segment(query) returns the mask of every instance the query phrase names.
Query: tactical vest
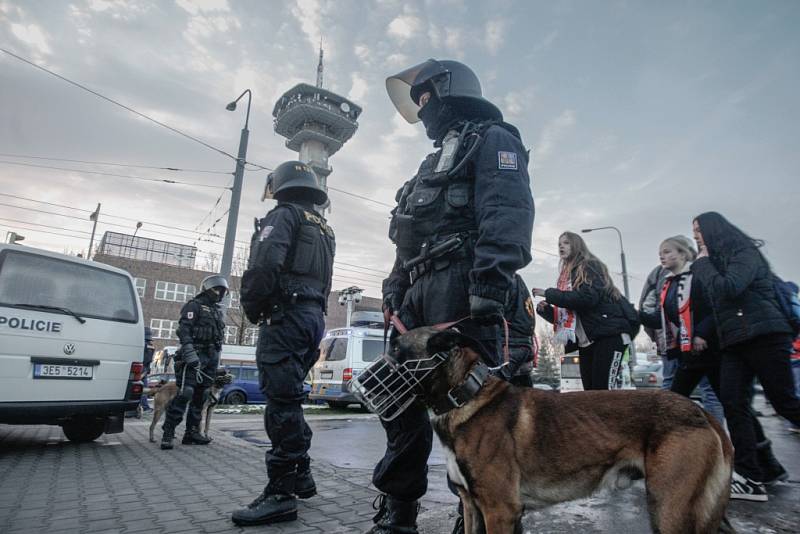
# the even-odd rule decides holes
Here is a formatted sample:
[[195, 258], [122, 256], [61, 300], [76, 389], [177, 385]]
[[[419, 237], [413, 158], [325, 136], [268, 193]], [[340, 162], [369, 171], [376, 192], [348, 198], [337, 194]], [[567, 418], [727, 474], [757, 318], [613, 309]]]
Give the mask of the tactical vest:
[[470, 161], [482, 142], [482, 134], [494, 122], [478, 123], [468, 123], [459, 131], [451, 130], [444, 139], [439, 150], [428, 155], [422, 163], [416, 175], [401, 188], [396, 195], [397, 207], [392, 210], [392, 219], [390, 223], [389, 237], [396, 244], [398, 256], [405, 261], [419, 255], [424, 243], [429, 248], [455, 234], [468, 234], [474, 237], [478, 229], [475, 215], [474, 194], [474, 167]]
[[196, 298], [195, 303], [199, 305], [198, 315], [195, 319], [192, 326], [192, 335], [193, 343], [197, 345], [214, 345], [220, 349], [225, 336], [225, 325], [222, 310], [215, 304], [208, 304]]
[[322, 304], [325, 308], [331, 287], [332, 274], [335, 251], [335, 238], [333, 230], [322, 216], [315, 212], [294, 204], [287, 204], [295, 211], [301, 223], [295, 240], [287, 256], [286, 266], [280, 277], [281, 288], [290, 299], [296, 295], [300, 298], [317, 299], [322, 296]]

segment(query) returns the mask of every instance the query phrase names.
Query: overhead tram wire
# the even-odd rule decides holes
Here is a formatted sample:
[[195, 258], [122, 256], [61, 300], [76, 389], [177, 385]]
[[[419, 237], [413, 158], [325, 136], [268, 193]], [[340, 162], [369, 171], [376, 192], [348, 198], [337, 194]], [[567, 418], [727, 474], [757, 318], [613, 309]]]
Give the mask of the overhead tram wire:
[[65, 171], [105, 176], [138, 180], [161, 183], [165, 183], [173, 185], [183, 185], [195, 187], [201, 187], [217, 189], [226, 189], [222, 186], [213, 185], [194, 182], [186, 182], [163, 178], [151, 178], [131, 175], [127, 175], [80, 169], [60, 167], [22, 162], [17, 162], [5, 160], [0, 160], [0, 164], [5, 164], [21, 166]]
[[119, 163], [113, 162], [104, 162], [74, 159], [60, 158], [39, 156], [16, 154], [0, 153], [0, 157], [9, 157], [23, 159], [27, 159], [68, 162], [75, 163], [133, 168], [138, 168], [156, 170], [161, 170], [177, 172], [200, 173], [230, 175], [235, 173], [226, 171], [219, 171], [199, 169], [185, 169], [177, 167], [167, 166], [157, 166]]

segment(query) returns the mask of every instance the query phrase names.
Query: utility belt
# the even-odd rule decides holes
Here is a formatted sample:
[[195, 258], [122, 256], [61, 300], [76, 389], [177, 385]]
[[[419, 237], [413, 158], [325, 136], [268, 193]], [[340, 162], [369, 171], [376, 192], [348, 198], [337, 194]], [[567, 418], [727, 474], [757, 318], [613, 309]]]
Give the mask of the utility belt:
[[411, 285], [428, 272], [445, 269], [454, 263], [473, 260], [474, 239], [469, 232], [454, 234], [438, 240], [434, 244], [426, 241], [421, 245], [419, 255], [404, 262], [404, 268], [408, 270]]
[[295, 294], [287, 301], [273, 304], [269, 310], [262, 316], [262, 320], [258, 324], [265, 323], [270, 325], [282, 323], [287, 312], [294, 309], [298, 309], [307, 308], [323, 310], [324, 306], [317, 298], [309, 297], [302, 297]]

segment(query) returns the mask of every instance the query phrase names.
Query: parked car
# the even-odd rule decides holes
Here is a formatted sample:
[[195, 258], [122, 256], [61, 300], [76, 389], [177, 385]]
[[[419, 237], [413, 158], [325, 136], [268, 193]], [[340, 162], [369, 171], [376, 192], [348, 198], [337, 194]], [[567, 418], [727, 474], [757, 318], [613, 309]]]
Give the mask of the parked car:
[[0, 389], [0, 423], [60, 425], [68, 439], [75, 442], [90, 442], [104, 433], [123, 432], [124, 413], [138, 407], [142, 390], [144, 323], [140, 302], [130, 274], [120, 269], [80, 258], [19, 245], [0, 244]]
[[[225, 366], [229, 373], [233, 375], [234, 379], [232, 383], [225, 386], [219, 396], [220, 401], [224, 404], [236, 405], [247, 404], [262, 404], [266, 402], [266, 398], [260, 389], [259, 382], [258, 367], [254, 364], [247, 364], [231, 365], [229, 364]], [[304, 382], [304, 392], [306, 400], [311, 389], [311, 385], [307, 382]]]
[[648, 362], [635, 365], [632, 375], [634, 384], [637, 389], [645, 389], [652, 388], [657, 389], [662, 387], [663, 379], [662, 371], [663, 367], [662, 363], [658, 362], [652, 363]]
[[309, 398], [314, 401], [324, 401], [331, 407], [340, 408], [359, 402], [349, 388], [349, 381], [360, 374], [370, 363], [376, 361], [384, 351], [383, 330], [378, 328], [364, 327], [331, 329], [320, 344], [320, 358], [311, 372], [311, 391]]

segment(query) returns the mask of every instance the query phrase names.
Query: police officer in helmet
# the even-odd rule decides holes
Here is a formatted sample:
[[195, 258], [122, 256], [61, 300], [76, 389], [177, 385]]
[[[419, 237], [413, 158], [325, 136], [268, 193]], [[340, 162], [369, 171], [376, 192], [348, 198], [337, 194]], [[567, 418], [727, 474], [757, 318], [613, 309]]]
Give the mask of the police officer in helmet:
[[173, 449], [174, 429], [181, 422], [188, 403], [189, 409], [182, 444], [206, 445], [212, 441], [200, 432], [201, 413], [217, 370], [225, 329], [221, 302], [228, 291], [227, 279], [219, 275], [211, 275], [202, 280], [200, 293], [182, 307], [177, 333], [181, 346], [175, 357], [175, 367], [176, 381], [179, 391], [168, 406], [162, 434], [161, 449]]
[[[393, 209], [389, 237], [396, 246], [396, 259], [392, 272], [383, 284], [384, 310], [397, 316], [408, 329], [469, 318], [460, 328], [484, 345], [498, 374], [510, 380], [531, 355], [533, 311], [528, 290], [516, 272], [529, 263], [534, 212], [528, 172], [528, 153], [515, 126], [505, 123], [499, 108], [483, 97], [480, 82], [470, 67], [455, 61], [431, 59], [386, 79], [387, 91], [397, 110], [410, 124], [421, 121], [436, 150], [425, 158], [414, 177], [401, 187], [396, 196], [397, 206]], [[387, 451], [373, 472], [373, 484], [383, 493], [371, 534], [416, 533], [418, 500], [427, 490], [427, 461], [432, 445], [432, 432], [426, 407], [415, 403], [393, 421], [383, 422], [387, 435]], [[509, 322], [511, 355], [506, 363], [500, 344], [503, 320]]]
[[259, 372], [260, 387], [267, 398], [265, 427], [272, 446], [266, 451], [267, 484], [263, 492], [250, 505], [233, 513], [232, 520], [239, 525], [253, 525], [295, 520], [297, 515], [296, 498], [309, 498], [317, 493], [311, 472], [309, 454], [312, 432], [304, 419], [301, 404], [303, 397], [303, 380], [319, 356], [318, 347], [324, 332], [324, 315], [330, 290], [335, 246], [334, 232], [314, 207], [326, 204], [327, 196], [310, 167], [298, 161], [290, 161], [279, 165], [267, 180], [265, 198], [277, 199], [278, 205], [258, 222], [252, 239], [248, 267], [242, 278], [241, 304], [249, 320], [260, 325], [256, 356]]

